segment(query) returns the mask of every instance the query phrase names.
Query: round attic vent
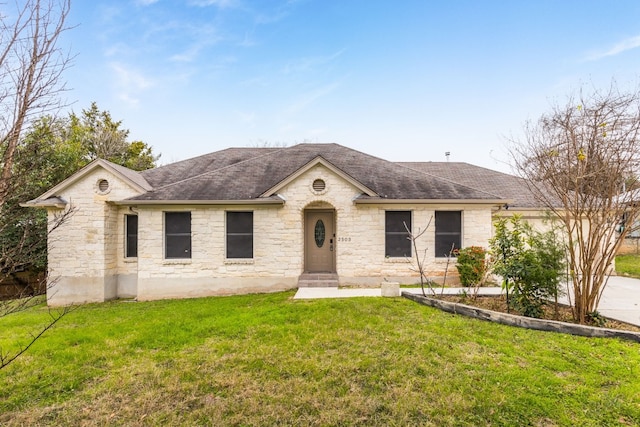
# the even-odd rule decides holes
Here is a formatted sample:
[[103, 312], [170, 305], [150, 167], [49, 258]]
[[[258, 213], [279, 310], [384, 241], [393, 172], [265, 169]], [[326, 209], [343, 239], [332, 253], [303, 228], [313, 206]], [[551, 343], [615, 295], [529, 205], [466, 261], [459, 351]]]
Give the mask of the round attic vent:
[[97, 184], [98, 191], [102, 193], [104, 193], [108, 191], [109, 189], [109, 184], [108, 180], [104, 179], [100, 179]]
[[325, 181], [321, 179], [317, 179], [312, 183], [312, 187], [315, 192], [321, 192], [325, 190], [326, 186]]

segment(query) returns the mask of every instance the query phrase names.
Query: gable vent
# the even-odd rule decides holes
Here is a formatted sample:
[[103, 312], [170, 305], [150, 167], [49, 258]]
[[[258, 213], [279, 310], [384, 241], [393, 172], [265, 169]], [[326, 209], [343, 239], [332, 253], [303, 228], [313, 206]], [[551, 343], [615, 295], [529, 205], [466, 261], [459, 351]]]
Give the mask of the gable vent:
[[324, 180], [320, 179], [315, 179], [312, 185], [313, 190], [317, 192], [322, 192], [326, 187]]
[[105, 192], [109, 189], [109, 182], [105, 179], [101, 179], [98, 183], [98, 189], [99, 191], [104, 193]]

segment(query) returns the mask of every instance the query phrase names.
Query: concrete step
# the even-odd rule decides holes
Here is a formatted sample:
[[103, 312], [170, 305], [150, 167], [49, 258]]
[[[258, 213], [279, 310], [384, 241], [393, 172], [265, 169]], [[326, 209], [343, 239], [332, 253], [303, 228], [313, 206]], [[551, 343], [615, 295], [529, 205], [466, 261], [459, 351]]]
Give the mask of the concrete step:
[[298, 283], [298, 287], [300, 288], [307, 287], [305, 288], [326, 287], [338, 287], [339, 283], [336, 279], [335, 281], [299, 281]]
[[298, 283], [298, 287], [338, 287], [339, 282], [337, 274], [331, 273], [303, 273], [299, 278]]

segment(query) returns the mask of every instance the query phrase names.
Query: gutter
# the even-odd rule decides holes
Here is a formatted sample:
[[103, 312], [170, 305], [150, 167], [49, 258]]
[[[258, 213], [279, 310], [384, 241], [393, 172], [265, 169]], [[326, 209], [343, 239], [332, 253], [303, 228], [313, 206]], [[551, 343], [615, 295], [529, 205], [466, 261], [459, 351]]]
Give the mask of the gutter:
[[154, 205], [279, 205], [281, 206], [285, 204], [285, 200], [278, 198], [255, 198], [257, 199], [243, 200], [130, 200], [112, 201], [111, 203], [120, 206], [139, 206], [143, 205], [147, 206]]
[[436, 204], [440, 205], [445, 204], [474, 204], [497, 205], [507, 205], [513, 202], [513, 200], [501, 199], [400, 199], [368, 198], [361, 199], [357, 197], [354, 201], [355, 204]]

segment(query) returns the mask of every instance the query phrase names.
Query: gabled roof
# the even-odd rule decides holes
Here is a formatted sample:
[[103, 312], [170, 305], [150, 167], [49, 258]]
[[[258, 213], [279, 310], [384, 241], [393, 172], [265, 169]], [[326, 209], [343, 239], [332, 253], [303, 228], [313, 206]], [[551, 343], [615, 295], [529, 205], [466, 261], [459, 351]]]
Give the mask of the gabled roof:
[[272, 194], [277, 194], [281, 189], [304, 173], [317, 165], [321, 165], [330, 170], [357, 188], [364, 194], [371, 197], [377, 197], [375, 191], [368, 188], [361, 183], [352, 178], [339, 169], [337, 168], [320, 156], [317, 157], [300, 168], [295, 172], [263, 193], [260, 197], [267, 197]]
[[301, 144], [290, 147], [278, 148], [231, 148], [141, 172], [137, 172], [104, 160], [96, 160], [38, 198], [25, 204], [29, 206], [58, 206], [65, 201], [55, 198], [65, 189], [99, 167], [106, 169], [126, 182], [141, 194], [125, 200], [115, 201], [120, 204], [203, 204], [256, 203], [281, 204], [285, 201], [277, 194], [282, 188], [315, 166], [321, 165], [351, 184], [362, 193], [355, 199], [355, 203], [413, 203], [420, 202], [502, 204], [508, 203], [520, 207], [537, 207], [536, 202], [522, 179], [506, 174], [464, 163], [434, 162], [391, 162], [336, 144]]
[[142, 193], [153, 189], [146, 180], [140, 173], [108, 161], [103, 159], [96, 159], [68, 178], [58, 184], [36, 199], [24, 203], [25, 206], [42, 207], [54, 206], [58, 207], [62, 203], [66, 204], [66, 201], [62, 201], [57, 195], [93, 171], [98, 168], [103, 168], [121, 179], [137, 191]]
[[127, 200], [129, 202], [196, 201], [245, 201], [272, 198], [279, 188], [315, 161], [321, 162], [363, 190], [363, 198], [370, 201], [399, 200], [428, 200], [469, 201], [492, 203], [504, 202], [505, 198], [497, 192], [482, 189], [424, 172], [400, 163], [391, 162], [336, 144], [301, 144], [290, 147], [282, 148], [240, 148], [228, 149], [140, 173], [154, 188], [150, 191]]

